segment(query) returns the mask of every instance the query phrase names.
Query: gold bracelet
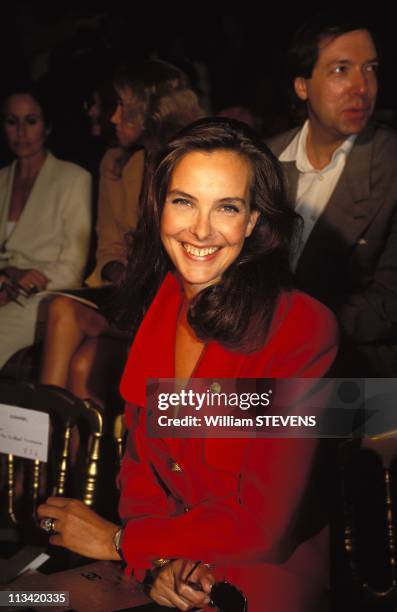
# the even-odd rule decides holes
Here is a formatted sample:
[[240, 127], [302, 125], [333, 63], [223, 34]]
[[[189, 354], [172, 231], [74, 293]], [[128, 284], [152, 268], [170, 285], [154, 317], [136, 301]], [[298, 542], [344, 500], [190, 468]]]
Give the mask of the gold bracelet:
[[124, 561], [124, 559], [121, 547], [121, 541], [123, 534], [123, 528], [121, 527], [114, 533], [113, 538], [113, 542], [114, 548], [117, 554], [119, 555], [120, 559]]
[[160, 558], [153, 561], [153, 564], [155, 568], [159, 568], [163, 567], [172, 561], [172, 559]]

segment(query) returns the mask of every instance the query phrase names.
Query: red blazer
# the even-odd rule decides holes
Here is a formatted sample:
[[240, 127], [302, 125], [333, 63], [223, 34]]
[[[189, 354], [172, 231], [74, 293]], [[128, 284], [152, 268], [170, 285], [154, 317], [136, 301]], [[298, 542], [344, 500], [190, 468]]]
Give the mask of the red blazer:
[[[311, 596], [314, 610], [318, 611], [317, 593], [308, 595], [307, 580], [316, 585], [316, 574], [324, 556], [317, 539], [298, 545], [290, 537], [297, 519], [297, 512], [308, 482], [317, 441], [313, 439], [151, 439], [146, 436], [144, 411], [145, 401], [145, 382], [147, 378], [174, 378], [174, 351], [177, 317], [182, 297], [178, 282], [170, 273], [162, 285], [139, 330], [131, 350], [121, 383], [121, 392], [127, 403], [126, 412], [129, 436], [119, 478], [121, 487], [120, 516], [125, 525], [122, 549], [128, 565], [137, 570], [151, 567], [155, 558], [186, 558], [215, 564], [217, 575], [235, 583], [248, 597], [250, 612], [263, 612], [265, 608], [272, 612], [310, 610]], [[320, 377], [326, 373], [336, 354], [336, 325], [333, 315], [320, 303], [301, 293], [293, 291], [281, 294], [265, 346], [260, 351], [249, 355], [229, 351], [213, 341], [207, 345], [194, 373], [196, 378]]]

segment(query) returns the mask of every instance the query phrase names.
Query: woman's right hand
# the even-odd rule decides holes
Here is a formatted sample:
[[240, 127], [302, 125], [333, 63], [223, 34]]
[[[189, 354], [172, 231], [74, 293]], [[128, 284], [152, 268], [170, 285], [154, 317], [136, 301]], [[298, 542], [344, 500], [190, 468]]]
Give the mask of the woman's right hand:
[[43, 290], [45, 289], [49, 281], [49, 280], [43, 273], [38, 270], [34, 269], [30, 269], [28, 270], [23, 270], [21, 274], [18, 279], [18, 284], [30, 293]]
[[54, 519], [54, 532], [49, 541], [52, 545], [61, 546], [83, 556], [100, 560], [115, 560], [120, 561], [120, 557], [115, 548], [114, 537], [120, 526], [104, 519], [79, 500], [60, 497], [50, 497], [38, 507], [37, 514], [40, 519], [50, 518]]
[[151, 588], [149, 595], [158, 604], [169, 607], [175, 607], [181, 610], [189, 610], [193, 608], [202, 608], [210, 602], [209, 594], [216, 579], [205, 564], [201, 564], [189, 575], [195, 564], [192, 560], [177, 559], [169, 563], [159, 570]]
[[34, 269], [22, 269], [11, 267], [6, 269], [8, 274], [10, 278], [16, 282], [28, 293], [32, 293], [43, 290], [45, 289], [49, 281], [49, 280], [43, 273], [38, 270]]

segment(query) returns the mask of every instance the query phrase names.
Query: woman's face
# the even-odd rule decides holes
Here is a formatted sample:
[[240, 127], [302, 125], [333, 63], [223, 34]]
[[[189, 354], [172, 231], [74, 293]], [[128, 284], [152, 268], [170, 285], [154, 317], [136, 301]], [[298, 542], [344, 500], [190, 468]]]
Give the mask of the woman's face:
[[15, 94], [8, 97], [5, 104], [4, 111], [4, 125], [5, 133], [10, 149], [19, 158], [29, 158], [43, 153], [46, 139], [48, 131], [45, 125], [41, 107], [30, 94]]
[[224, 272], [238, 256], [242, 248], [246, 237], [250, 236], [260, 212], [250, 210], [250, 186], [252, 178], [252, 169], [247, 159], [232, 151], [220, 150], [209, 153], [192, 152], [185, 155], [177, 164], [172, 174], [161, 219], [161, 236], [164, 247], [183, 280], [186, 295], [190, 298], [206, 287], [219, 282]]
[[136, 104], [133, 94], [128, 88], [116, 91], [118, 96], [116, 109], [110, 121], [116, 126], [116, 133], [118, 141], [121, 146], [126, 148], [134, 144], [140, 136], [143, 130], [142, 126], [135, 123], [131, 120], [131, 116], [134, 104]]

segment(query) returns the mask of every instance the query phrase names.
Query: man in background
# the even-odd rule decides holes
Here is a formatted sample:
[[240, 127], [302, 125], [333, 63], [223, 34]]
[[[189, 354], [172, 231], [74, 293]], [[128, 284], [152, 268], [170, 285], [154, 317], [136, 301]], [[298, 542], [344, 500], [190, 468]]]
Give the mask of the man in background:
[[306, 108], [307, 119], [303, 126], [276, 137], [268, 145], [283, 163], [291, 199], [305, 224], [294, 262], [298, 287], [325, 303], [335, 312], [341, 327], [341, 347], [336, 373], [341, 376], [397, 376], [397, 138], [396, 132], [370, 122], [377, 96], [378, 52], [372, 35], [365, 25], [357, 21], [346, 22], [318, 17], [302, 26], [295, 36], [289, 54], [290, 69], [296, 100]]

